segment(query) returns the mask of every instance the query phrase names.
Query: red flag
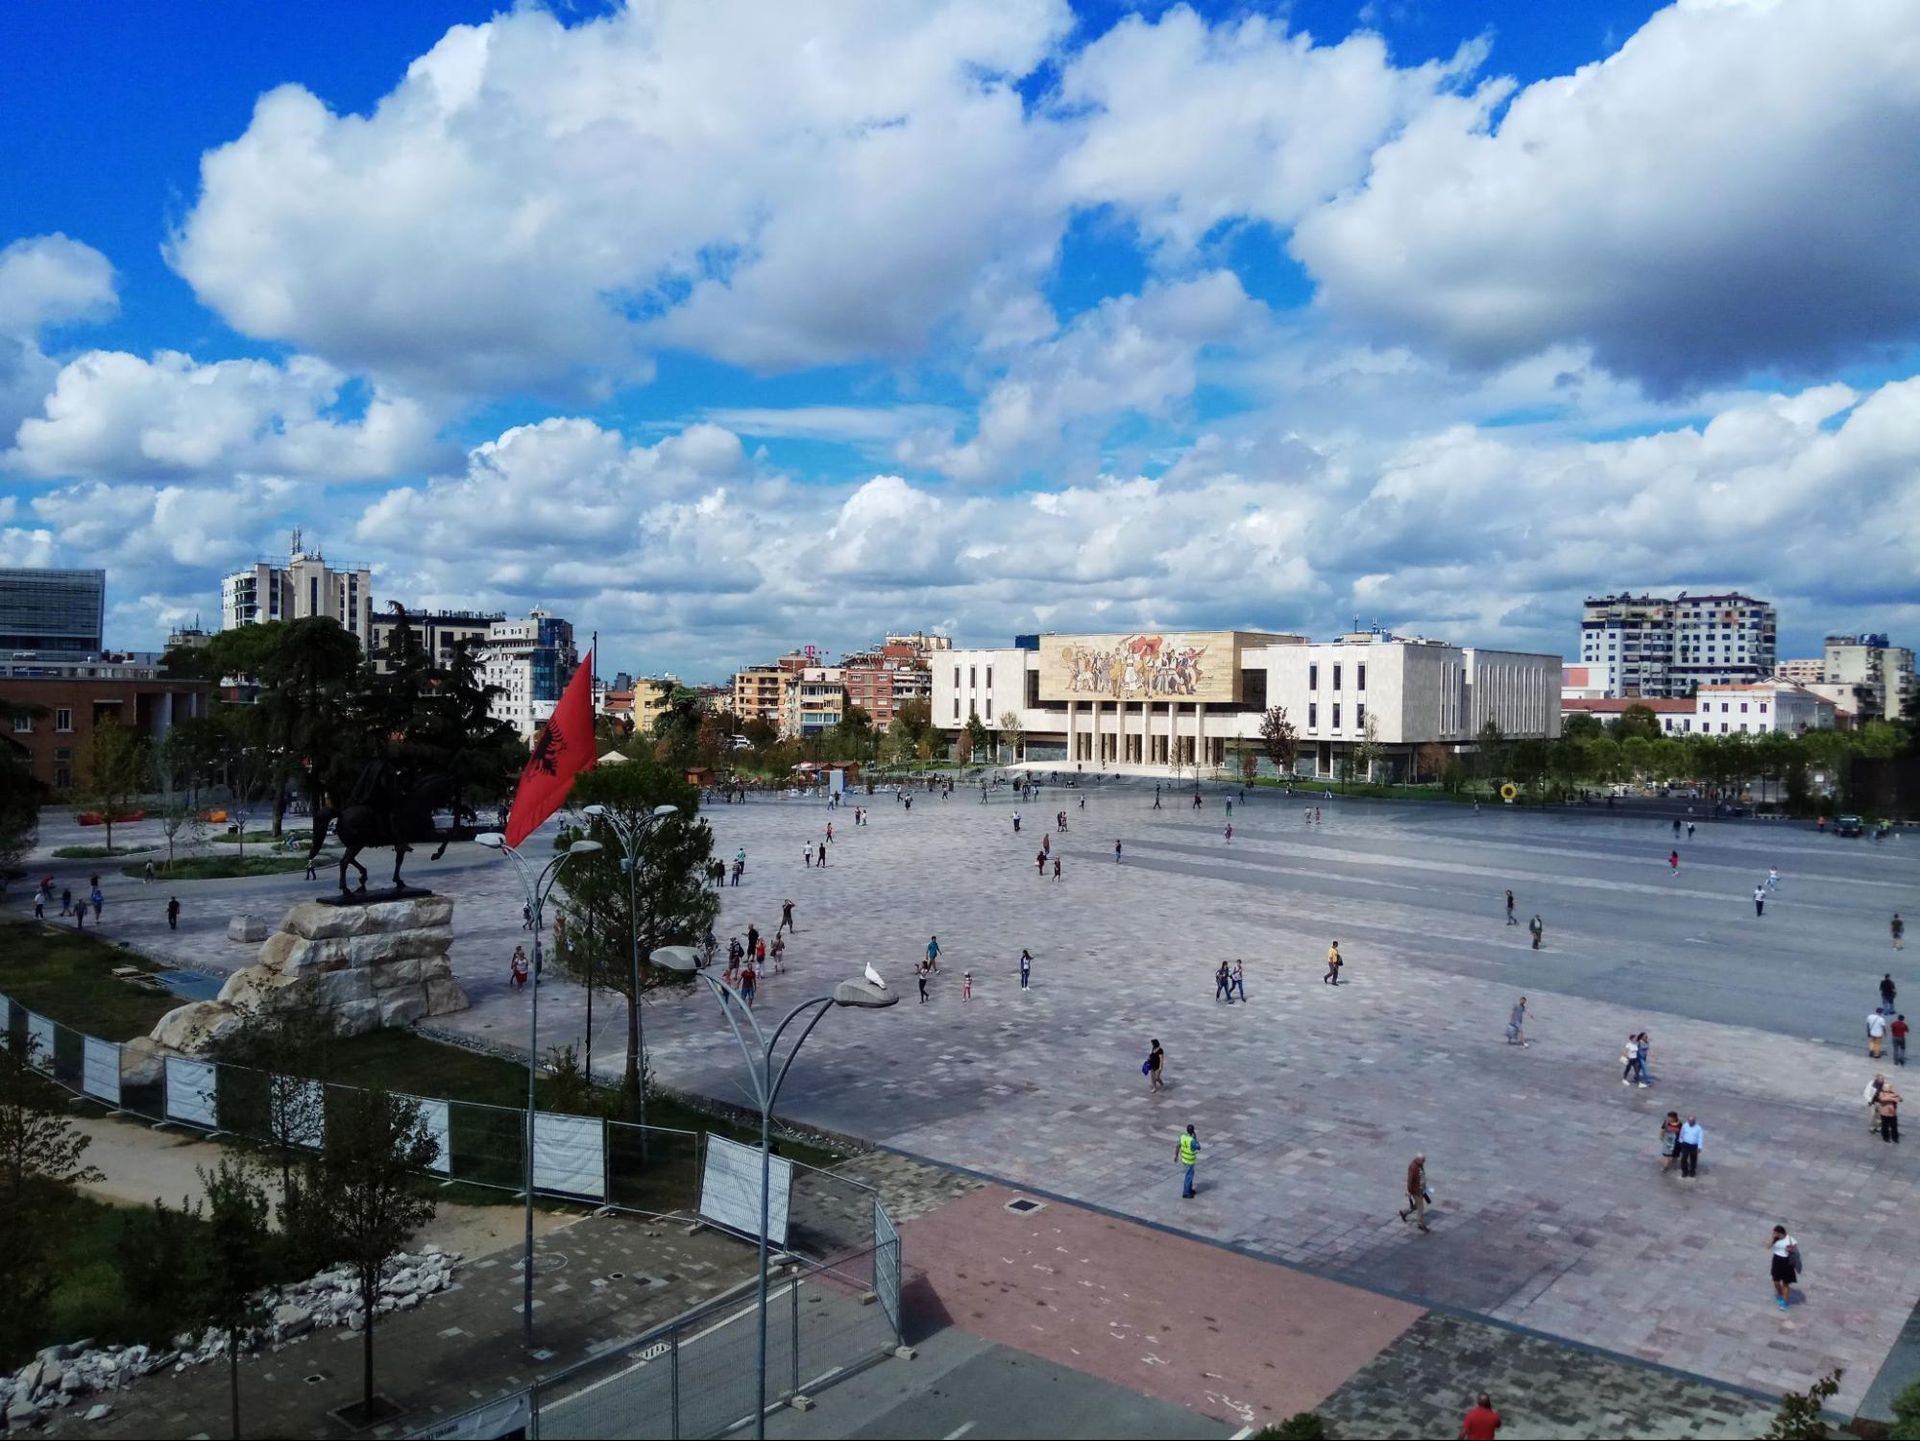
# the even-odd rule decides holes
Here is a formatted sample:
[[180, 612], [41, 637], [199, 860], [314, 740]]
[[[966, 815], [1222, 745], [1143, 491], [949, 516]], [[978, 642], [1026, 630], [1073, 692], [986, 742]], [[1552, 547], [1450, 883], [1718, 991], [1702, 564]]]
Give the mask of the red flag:
[[576, 773], [593, 767], [596, 759], [591, 699], [592, 655], [591, 651], [574, 674], [546, 726], [540, 732], [516, 788], [505, 832], [506, 844], [516, 847], [539, 827], [564, 803]]

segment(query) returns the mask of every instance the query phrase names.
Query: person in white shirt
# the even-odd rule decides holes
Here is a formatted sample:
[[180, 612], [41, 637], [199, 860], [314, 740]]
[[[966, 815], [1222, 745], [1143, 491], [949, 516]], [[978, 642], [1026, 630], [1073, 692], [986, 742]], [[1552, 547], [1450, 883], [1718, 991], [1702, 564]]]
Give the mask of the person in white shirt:
[[1879, 1058], [1882, 1053], [1883, 1040], [1887, 1028], [1886, 1017], [1880, 1010], [1876, 1010], [1867, 1016], [1868, 1054], [1869, 1058]]
[[1769, 1246], [1771, 1254], [1770, 1270], [1778, 1308], [1784, 1310], [1789, 1309], [1791, 1288], [1798, 1274], [1797, 1243], [1784, 1226], [1776, 1225], [1772, 1230]]
[[1767, 892], [1764, 885], [1756, 885], [1753, 896], [1756, 917], [1762, 916]]
[[1681, 1165], [1682, 1178], [1692, 1178], [1696, 1176], [1700, 1153], [1704, 1140], [1704, 1129], [1691, 1114], [1682, 1126], [1679, 1134], [1678, 1147]]

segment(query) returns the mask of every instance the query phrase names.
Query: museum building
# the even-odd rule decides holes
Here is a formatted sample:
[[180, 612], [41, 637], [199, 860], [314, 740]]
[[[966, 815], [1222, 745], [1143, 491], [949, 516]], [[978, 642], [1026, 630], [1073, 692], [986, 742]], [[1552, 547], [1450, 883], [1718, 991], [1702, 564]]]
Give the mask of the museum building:
[[1006, 757], [1009, 716], [1025, 762], [1153, 773], [1238, 770], [1243, 753], [1263, 756], [1261, 726], [1268, 709], [1283, 706], [1298, 738], [1293, 773], [1307, 779], [1352, 773], [1382, 780], [1424, 776], [1442, 753], [1470, 746], [1491, 720], [1507, 739], [1552, 738], [1560, 735], [1561, 656], [1476, 648], [1367, 630], [1320, 643], [1287, 632], [1231, 631], [1028, 635], [1006, 648], [959, 649], [932, 658], [933, 723], [955, 736], [977, 715]]

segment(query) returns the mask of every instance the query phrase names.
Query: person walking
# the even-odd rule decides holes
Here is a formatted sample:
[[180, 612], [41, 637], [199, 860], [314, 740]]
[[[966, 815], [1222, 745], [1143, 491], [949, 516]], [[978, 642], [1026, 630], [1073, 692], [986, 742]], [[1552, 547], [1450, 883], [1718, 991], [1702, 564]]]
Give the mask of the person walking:
[[63, 917], [68, 916], [72, 910], [72, 891], [70, 886], [63, 886], [61, 894], [60, 910], [59, 915]]
[[1480, 1392], [1476, 1399], [1476, 1404], [1465, 1413], [1459, 1433], [1460, 1441], [1496, 1441], [1497, 1434], [1502, 1424], [1502, 1416], [1493, 1407], [1489, 1392]]
[[[816, 868], [825, 868], [827, 864], [827, 851], [824, 840], [817, 845], [816, 852]], [[736, 864], [735, 875], [735, 884], [737, 885], [743, 869]]]
[[1888, 1029], [1892, 1044], [1892, 1053], [1894, 1065], [1904, 1067], [1906, 1063], [1907, 1038], [1909, 1029], [1903, 1014], [1896, 1014]]
[[760, 943], [760, 935], [756, 925], [750, 924], [747, 931], [745, 951], [746, 956], [750, 961], [754, 956]]
[[1643, 1030], [1635, 1037], [1635, 1058], [1636, 1082], [1642, 1089], [1651, 1086], [1649, 1070], [1650, 1044], [1649, 1034]]
[[1527, 928], [1531, 938], [1531, 949], [1536, 950], [1541, 949], [1544, 935], [1544, 923], [1542, 917], [1536, 913], [1530, 919]]
[[811, 843], [803, 845], [803, 862], [808, 869], [812, 868], [813, 860], [813, 848]]
[[1182, 1199], [1189, 1199], [1195, 1196], [1195, 1174], [1199, 1145], [1194, 1125], [1190, 1122], [1179, 1139], [1176, 1154], [1177, 1163], [1182, 1168], [1183, 1176]]
[[972, 978], [970, 969], [963, 972], [963, 987], [962, 996], [963, 1002], [970, 1001], [972, 992]]
[[782, 904], [782, 913], [780, 922], [776, 929], [776, 938], [782, 930], [798, 934], [793, 918], [794, 902], [790, 899], [785, 899]]
[[1756, 918], [1763, 915], [1766, 896], [1766, 890], [1764, 884], [1757, 884], [1753, 892], [1753, 899]]
[[1876, 1134], [1879, 1128], [1878, 1103], [1879, 1095], [1886, 1083], [1884, 1073], [1877, 1073], [1863, 1090], [1863, 1102], [1867, 1110], [1869, 1135]]
[[916, 970], [916, 978], [920, 1003], [924, 1003], [929, 999], [928, 990], [928, 984], [932, 968], [930, 962], [923, 962]]
[[1879, 1122], [1880, 1135], [1883, 1142], [1898, 1143], [1900, 1139], [1898, 1125], [1898, 1109], [1901, 1098], [1896, 1088], [1890, 1083], [1882, 1084], [1876, 1104], [1876, 1112]]
[[1661, 1153], [1663, 1158], [1662, 1169], [1663, 1174], [1670, 1171], [1678, 1155], [1678, 1148], [1681, 1125], [1677, 1112], [1669, 1111], [1661, 1127]]
[[89, 898], [92, 906], [96, 923], [100, 922], [104, 904], [104, 896], [97, 883], [93, 887]]
[[1154, 801], [1152, 809], [1157, 811], [1163, 809], [1160, 786], [1156, 785], [1156, 789]]
[[45, 893], [41, 891], [35, 891], [33, 901], [33, 915], [36, 920], [45, 920]]
[[1621, 1057], [1623, 1068], [1621, 1079], [1622, 1085], [1633, 1085], [1638, 1063], [1638, 1051], [1637, 1036], [1630, 1032], [1623, 1046]]
[[1704, 1142], [1704, 1129], [1693, 1115], [1689, 1115], [1679, 1132], [1678, 1147], [1680, 1152], [1681, 1174], [1683, 1178], [1695, 1178]]
[[1223, 959], [1217, 968], [1214, 976], [1216, 983], [1215, 1001], [1226, 1000], [1228, 1004], [1232, 1004], [1231, 972], [1227, 962]]
[[1030, 983], [1032, 967], [1032, 958], [1030, 952], [1023, 947], [1019, 961], [1020, 989], [1024, 991], [1030, 989]]
[[1893, 1013], [1897, 988], [1889, 973], [1883, 973], [1883, 979], [1879, 984], [1879, 993], [1881, 997], [1883, 1010], [1889, 1013]]
[[938, 961], [941, 951], [936, 935], [931, 935], [925, 951], [926, 967], [930, 973], [938, 971]]
[[1770, 1257], [1770, 1275], [1778, 1308], [1784, 1311], [1789, 1309], [1791, 1289], [1799, 1274], [1797, 1243], [1782, 1224], [1772, 1227], [1769, 1243]]
[[1689, 819], [1686, 825], [1686, 837], [1690, 840], [1694, 838], [1695, 830], [1695, 823]]
[[1770, 867], [1766, 882], [1766, 890], [1770, 893], [1777, 891], [1779, 876], [1778, 867]]
[[168, 924], [170, 930], [176, 931], [181, 908], [177, 897], [170, 897], [166, 907], [166, 916]]
[[1897, 950], [1903, 950], [1904, 922], [1899, 913], [1895, 911], [1890, 922], [1890, 930], [1893, 948]]
[[1052, 867], [1052, 878], [1056, 883], [1062, 879], [1062, 863], [1061, 858], [1057, 856], [1053, 858]]
[[1116, 839], [1114, 845], [1114, 849], [1113, 853], [1116, 864], [1122, 863], [1123, 846], [1121, 840]]
[[1012, 828], [1014, 833], [1019, 833], [1021, 826], [1021, 819], [1019, 811], [1015, 810], [1012, 814]]
[[1244, 982], [1244, 967], [1242, 959], [1235, 959], [1232, 973], [1233, 989], [1242, 1003], [1246, 1003], [1246, 996]]
[[1527, 1016], [1528, 1000], [1523, 994], [1512, 1008], [1506, 1034], [1506, 1040], [1509, 1045], [1520, 1045], [1524, 1047], [1530, 1044], [1524, 1037], [1524, 1026]]
[[1868, 1057], [1878, 1059], [1881, 1055], [1887, 1023], [1883, 1012], [1877, 1009], [1867, 1017], [1866, 1027], [1868, 1039]]
[[1404, 1224], [1410, 1220], [1416, 1222], [1419, 1231], [1423, 1233], [1430, 1231], [1426, 1221], [1426, 1208], [1430, 1198], [1425, 1167], [1426, 1158], [1423, 1153], [1415, 1156], [1408, 1166], [1405, 1185], [1407, 1205], [1397, 1213]]
[[1323, 978], [1323, 983], [1339, 986], [1339, 973], [1344, 962], [1339, 950], [1338, 943], [1336, 939], [1330, 945], [1327, 960], [1327, 970]]
[[1670, 877], [1677, 877], [1679, 866], [1679, 858], [1677, 850], [1671, 850], [1668, 859], [1670, 871]]
[[1230, 822], [1225, 826], [1224, 833], [1224, 839], [1226, 843], [1231, 843], [1233, 832], [1233, 828]]
[[1160, 1042], [1156, 1039], [1151, 1039], [1149, 1055], [1143, 1065], [1143, 1072], [1148, 1076], [1150, 1093], [1161, 1092], [1164, 1088], [1165, 1054]]
[[751, 958], [744, 967], [741, 977], [739, 989], [743, 1000], [749, 1007], [753, 1006], [757, 983], [757, 973]]
[[785, 944], [783, 936], [777, 932], [769, 954], [772, 961], [773, 971], [777, 973], [784, 972], [785, 968], [784, 964]]
[[516, 991], [525, 987], [529, 974], [529, 965], [524, 946], [517, 944], [510, 959], [510, 984]]
[[144, 862], [142, 880], [144, 884], [150, 885], [155, 876], [154, 862], [150, 859]]
[[1506, 925], [1515, 927], [1518, 923], [1516, 916], [1516, 899], [1513, 891], [1509, 888], [1505, 893], [1505, 903]]

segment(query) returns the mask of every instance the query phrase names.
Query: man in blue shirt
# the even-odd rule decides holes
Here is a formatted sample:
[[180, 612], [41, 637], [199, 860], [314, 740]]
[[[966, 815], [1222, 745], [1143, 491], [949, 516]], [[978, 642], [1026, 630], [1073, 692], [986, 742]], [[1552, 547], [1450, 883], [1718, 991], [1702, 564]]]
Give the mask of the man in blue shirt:
[[1681, 1173], [1684, 1178], [1692, 1178], [1696, 1176], [1700, 1153], [1704, 1140], [1704, 1130], [1694, 1116], [1690, 1115], [1680, 1129], [1677, 1145], [1681, 1164]]

